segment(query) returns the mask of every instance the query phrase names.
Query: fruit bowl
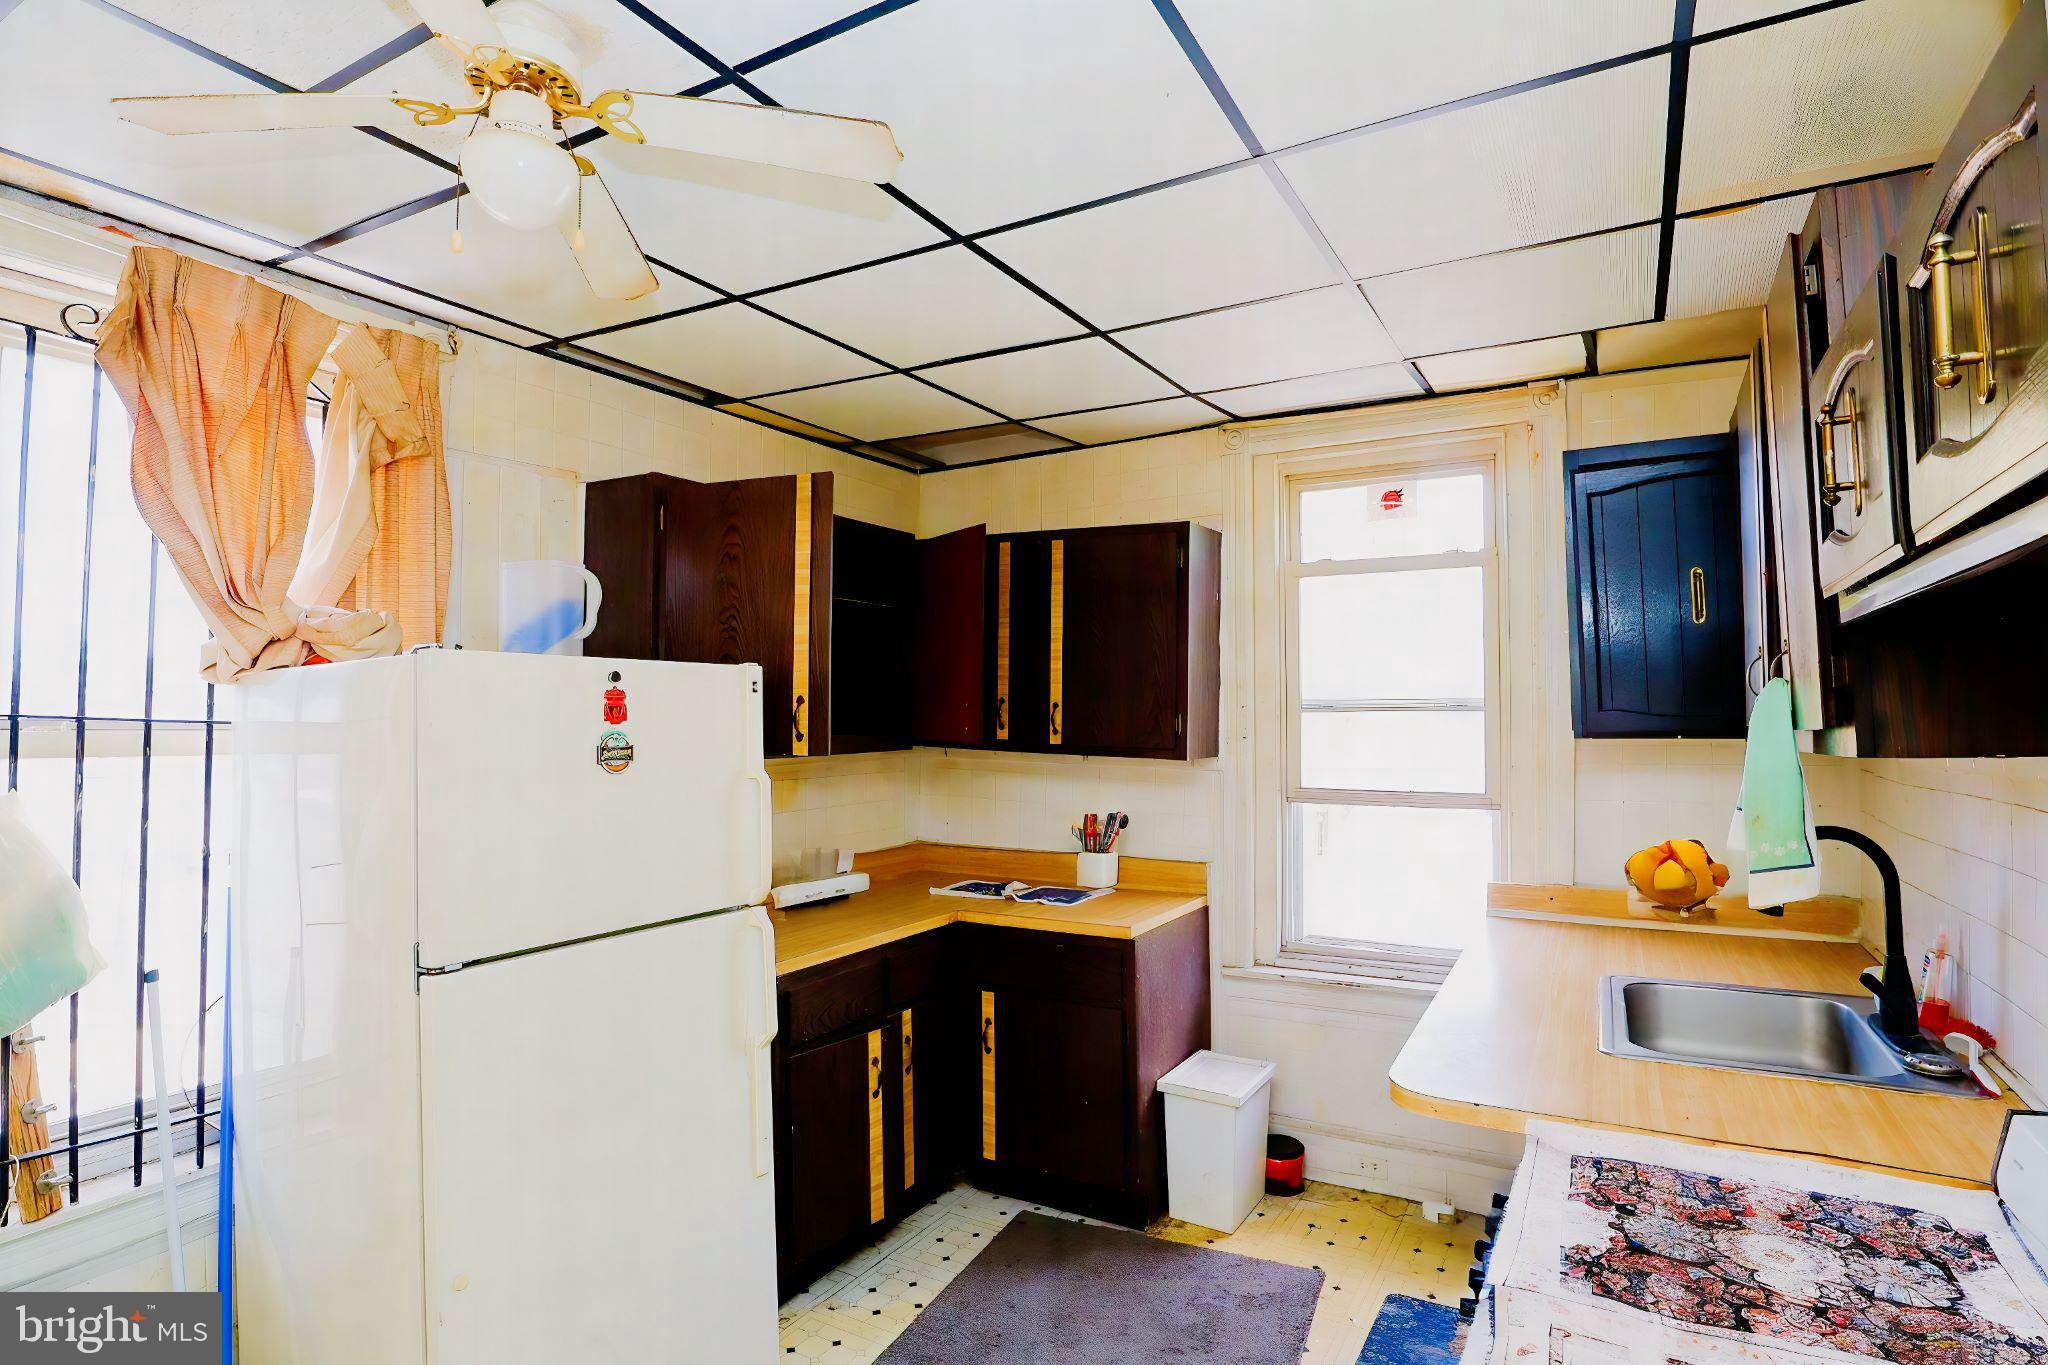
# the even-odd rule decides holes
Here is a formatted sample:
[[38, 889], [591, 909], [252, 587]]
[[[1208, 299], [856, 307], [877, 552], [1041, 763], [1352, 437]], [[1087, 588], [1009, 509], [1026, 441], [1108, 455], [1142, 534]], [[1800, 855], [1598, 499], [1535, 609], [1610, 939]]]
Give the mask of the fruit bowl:
[[1674, 839], [1635, 852], [1624, 863], [1624, 876], [1633, 893], [1655, 910], [1690, 913], [1705, 905], [1729, 880], [1729, 869], [1711, 858], [1700, 840]]

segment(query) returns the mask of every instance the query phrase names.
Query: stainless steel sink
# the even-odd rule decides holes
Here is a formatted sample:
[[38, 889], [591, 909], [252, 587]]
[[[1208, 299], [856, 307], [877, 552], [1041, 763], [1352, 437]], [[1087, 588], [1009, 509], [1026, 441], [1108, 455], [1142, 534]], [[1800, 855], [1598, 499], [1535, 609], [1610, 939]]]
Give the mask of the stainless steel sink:
[[1611, 975], [1602, 978], [1600, 1050], [1614, 1056], [1951, 1095], [1980, 1094], [1968, 1074], [1952, 1079], [1909, 1071], [1872, 1023], [1873, 1003], [1868, 997], [1831, 995], [1753, 987]]

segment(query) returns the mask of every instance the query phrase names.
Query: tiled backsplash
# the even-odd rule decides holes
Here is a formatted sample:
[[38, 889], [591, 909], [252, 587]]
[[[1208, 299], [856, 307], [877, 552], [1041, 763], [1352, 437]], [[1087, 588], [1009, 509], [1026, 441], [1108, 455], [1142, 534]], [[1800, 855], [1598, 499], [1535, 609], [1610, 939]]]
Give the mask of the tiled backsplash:
[[1119, 841], [1117, 851], [1137, 856], [1208, 862], [1217, 847], [1222, 770], [1217, 760], [1186, 763], [919, 749], [911, 758], [915, 805], [913, 825], [918, 837], [929, 841], [1057, 851], [1078, 851], [1069, 829], [1087, 812], [1129, 811], [1132, 822]]
[[895, 846], [913, 840], [912, 815], [914, 810], [913, 755], [902, 752], [774, 760], [767, 765], [773, 788], [775, 873], [778, 882], [793, 877], [795, 857], [805, 849], [852, 849], [860, 852]]
[[[1576, 746], [1577, 806], [1574, 881], [1584, 885], [1620, 886], [1624, 860], [1637, 850], [1674, 837], [1697, 838], [1715, 855], [1725, 856], [1729, 824], [1741, 782], [1744, 742], [1736, 740], [1579, 740]], [[1837, 760], [1808, 758], [1805, 766], [1817, 823], [1844, 822], [1859, 808], [1855, 767]], [[1847, 895], [1860, 892], [1862, 858], [1845, 850], [1823, 848], [1823, 888]], [[1730, 891], [1740, 894], [1747, 888], [1745, 871], [1731, 863]]]
[[[1942, 928], [1959, 954], [1955, 1011], [1997, 1034], [1999, 1054], [2037, 1100], [2048, 1099], [2048, 759], [1978, 760], [1864, 760], [1858, 764], [1862, 828], [1890, 852], [1900, 869], [1909, 958], [1915, 968]], [[1882, 932], [1880, 887], [1873, 871], [1865, 876], [1865, 937], [1874, 941]]]

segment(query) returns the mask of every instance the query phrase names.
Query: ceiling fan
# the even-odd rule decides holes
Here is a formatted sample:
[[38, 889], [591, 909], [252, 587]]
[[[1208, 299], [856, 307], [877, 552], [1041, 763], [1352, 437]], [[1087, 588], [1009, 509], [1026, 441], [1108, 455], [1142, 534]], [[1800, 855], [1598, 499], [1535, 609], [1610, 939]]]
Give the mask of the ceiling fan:
[[[657, 289], [658, 282], [594, 164], [567, 146], [560, 130], [564, 120], [585, 119], [610, 136], [640, 143], [874, 183], [887, 182], [903, 158], [886, 123], [737, 102], [609, 89], [585, 99], [580, 88], [581, 58], [572, 28], [538, 0], [503, 0], [487, 9], [484, 0], [409, 0], [437, 37], [461, 55], [473, 102], [459, 106], [392, 95], [336, 93], [269, 93], [127, 97], [111, 101], [122, 119], [168, 134], [387, 126], [395, 106], [422, 127], [476, 117], [459, 156], [462, 178], [484, 212], [515, 230], [561, 229], [596, 296], [629, 301]], [[462, 250], [459, 229], [451, 249]]]

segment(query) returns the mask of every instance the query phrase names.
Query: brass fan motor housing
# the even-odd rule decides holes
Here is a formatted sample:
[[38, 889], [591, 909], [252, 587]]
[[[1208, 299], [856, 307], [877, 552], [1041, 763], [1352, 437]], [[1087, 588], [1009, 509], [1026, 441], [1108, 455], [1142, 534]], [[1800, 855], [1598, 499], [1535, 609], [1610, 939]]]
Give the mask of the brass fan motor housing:
[[535, 95], [548, 105], [556, 125], [569, 118], [587, 118], [612, 135], [640, 144], [645, 137], [631, 121], [632, 99], [630, 92], [614, 90], [601, 93], [586, 106], [574, 81], [565, 71], [541, 59], [518, 55], [492, 45], [466, 49], [464, 75], [477, 100], [473, 105], [456, 107], [429, 101], [396, 98], [392, 101], [409, 112], [420, 126], [440, 126], [458, 118], [487, 113], [494, 93], [513, 88]]

